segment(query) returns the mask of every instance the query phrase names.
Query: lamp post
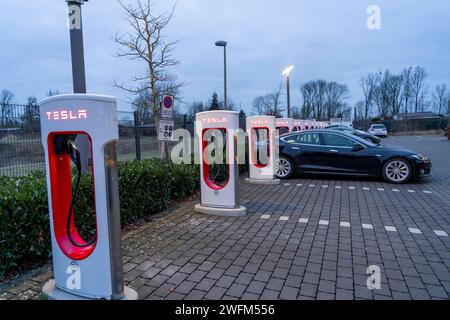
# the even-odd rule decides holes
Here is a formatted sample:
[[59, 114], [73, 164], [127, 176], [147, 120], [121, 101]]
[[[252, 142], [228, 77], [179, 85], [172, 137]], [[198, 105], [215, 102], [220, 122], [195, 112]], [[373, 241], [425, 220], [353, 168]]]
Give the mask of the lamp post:
[[86, 93], [86, 84], [85, 69], [84, 54], [83, 37], [82, 22], [81, 5], [88, 0], [65, 0], [68, 4], [69, 14], [70, 44], [71, 43], [72, 72], [73, 76], [73, 85], [74, 93]]
[[291, 114], [290, 95], [290, 75], [291, 71], [294, 69], [294, 66], [288, 66], [282, 73], [282, 75], [286, 77], [287, 85], [287, 117], [290, 118]]
[[[83, 36], [82, 22], [81, 5], [82, 5], [89, 0], [66, 0], [68, 7], [68, 25], [70, 32], [71, 58], [72, 64], [73, 88], [74, 93], [85, 94], [87, 91], [86, 84], [84, 53]], [[86, 173], [90, 172], [90, 164], [92, 160], [89, 155], [91, 151], [90, 143], [87, 137], [81, 135], [77, 135], [76, 142], [79, 148], [79, 149], [83, 151], [81, 156], [82, 172]]]
[[215, 44], [216, 46], [225, 48], [224, 49], [224, 106], [226, 110], [227, 108], [227, 102], [228, 104], [227, 97], [227, 57], [226, 52], [227, 42], [225, 41], [217, 41]]

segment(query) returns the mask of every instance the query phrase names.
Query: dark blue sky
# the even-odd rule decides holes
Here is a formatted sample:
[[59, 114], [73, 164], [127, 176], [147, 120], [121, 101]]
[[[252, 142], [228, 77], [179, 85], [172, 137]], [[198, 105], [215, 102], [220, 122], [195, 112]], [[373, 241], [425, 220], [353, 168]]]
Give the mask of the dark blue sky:
[[[320, 78], [346, 83], [350, 87], [352, 104], [360, 98], [359, 79], [361, 75], [388, 68], [396, 73], [409, 66], [422, 65], [429, 73], [428, 83], [431, 91], [437, 83], [445, 83], [450, 87], [450, 1], [446, 0], [350, 0], [344, 1], [322, 0], [313, 1], [307, 0], [179, 0], [175, 16], [167, 32], [170, 39], [182, 39], [175, 54], [181, 63], [174, 71], [180, 79], [189, 83], [183, 90], [184, 102], [189, 103], [195, 100], [206, 101], [215, 89], [222, 96], [222, 52], [213, 45], [216, 40], [223, 39], [229, 41], [229, 97], [250, 113], [252, 98], [273, 90], [283, 80], [281, 72], [285, 66], [292, 64], [296, 67], [292, 74], [293, 105], [300, 105], [299, 86], [306, 81]], [[0, 15], [0, 28], [2, 39], [0, 54], [0, 89], [9, 89], [16, 93], [16, 102], [24, 102], [28, 94], [43, 98], [47, 89], [57, 89], [65, 93], [72, 91], [68, 32], [66, 24], [66, 5], [64, 0], [3, 0]], [[139, 63], [113, 57], [118, 48], [111, 39], [117, 30], [127, 30], [122, 11], [116, 1], [92, 0], [83, 7], [88, 88], [89, 92], [115, 95], [120, 99], [119, 109], [128, 110], [126, 94], [113, 86], [113, 80], [126, 81], [143, 69]], [[381, 7], [382, 29], [378, 31], [368, 30], [366, 8], [372, 4]], [[173, 1], [157, 0], [154, 7], [158, 12], [171, 8]]]

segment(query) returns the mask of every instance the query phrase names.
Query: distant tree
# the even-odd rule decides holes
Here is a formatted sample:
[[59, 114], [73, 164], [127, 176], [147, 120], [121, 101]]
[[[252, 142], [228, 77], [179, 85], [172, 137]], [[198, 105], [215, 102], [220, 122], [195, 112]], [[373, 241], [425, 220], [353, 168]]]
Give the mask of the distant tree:
[[362, 108], [362, 112], [364, 123], [364, 129], [367, 130], [366, 123], [371, 112], [372, 107], [375, 100], [375, 93], [378, 80], [377, 74], [370, 73], [366, 76], [361, 78], [360, 83], [361, 88], [363, 92], [364, 100], [358, 102], [357, 106], [358, 110]]
[[387, 84], [390, 97], [391, 109], [391, 114], [394, 115], [398, 114], [401, 110], [402, 98], [403, 79], [402, 75], [390, 75]]
[[1, 124], [6, 126], [7, 122], [9, 122], [13, 115], [13, 106], [12, 106], [15, 95], [14, 93], [8, 90], [5, 89], [1, 91], [0, 96], [0, 108]]
[[299, 107], [295, 106], [294, 105], [291, 109], [291, 117], [295, 119], [301, 119], [302, 117], [302, 113]]
[[[324, 107], [326, 112], [326, 118], [330, 119], [336, 117], [343, 117], [344, 114], [348, 114], [350, 111], [346, 102], [346, 100], [350, 97], [350, 93], [347, 85], [336, 83], [338, 82], [328, 82], [325, 87], [325, 102]], [[325, 118], [325, 113], [323, 113], [322, 120]]]
[[253, 109], [257, 114], [258, 115], [264, 115], [265, 110], [264, 109], [264, 96], [258, 96], [253, 99], [252, 105]]
[[222, 109], [222, 105], [219, 100], [218, 95], [216, 92], [214, 92], [211, 97], [209, 103], [209, 110], [212, 111], [216, 110], [220, 110]]
[[300, 90], [302, 95], [303, 101], [302, 106], [300, 111], [302, 116], [302, 119], [308, 119], [312, 117], [313, 116], [314, 104], [314, 89], [312, 81], [307, 83], [301, 86]]
[[426, 107], [426, 99], [427, 89], [425, 81], [427, 77], [427, 74], [424, 68], [418, 65], [414, 70], [411, 81], [412, 93], [413, 100], [414, 112], [424, 111]]
[[55, 90], [51, 89], [47, 91], [46, 94], [47, 97], [51, 97], [54, 96], [59, 95], [61, 94], [59, 90]]
[[283, 113], [285, 112], [285, 108], [282, 104], [282, 98], [281, 98], [283, 87], [280, 85], [275, 91], [267, 94], [263, 96], [256, 97], [253, 101], [253, 109], [261, 115], [263, 114], [266, 115], [274, 116], [278, 118], [283, 117]]
[[27, 104], [26, 102], [24, 113], [22, 117], [24, 125], [30, 127], [39, 122], [39, 115], [40, 117], [38, 101], [36, 97], [32, 96], [31, 96], [27, 98]]
[[389, 70], [384, 71], [386, 72], [379, 74], [381, 75], [378, 79], [377, 87], [376, 87], [374, 96], [374, 100], [377, 107], [380, 118], [386, 118], [389, 114], [389, 109], [391, 105], [391, 98], [389, 88], [390, 74]]
[[434, 91], [432, 95], [433, 102], [433, 106], [437, 113], [441, 115], [445, 114], [449, 111], [447, 110], [449, 95], [446, 84], [442, 84], [436, 86]]
[[192, 123], [193, 122], [195, 122], [197, 112], [198, 113], [203, 112], [208, 110], [208, 109], [203, 102], [193, 102], [188, 108], [188, 121]]
[[406, 115], [409, 111], [409, 108], [412, 97], [412, 67], [410, 67], [402, 71], [403, 85], [402, 96], [404, 108], [404, 112]]

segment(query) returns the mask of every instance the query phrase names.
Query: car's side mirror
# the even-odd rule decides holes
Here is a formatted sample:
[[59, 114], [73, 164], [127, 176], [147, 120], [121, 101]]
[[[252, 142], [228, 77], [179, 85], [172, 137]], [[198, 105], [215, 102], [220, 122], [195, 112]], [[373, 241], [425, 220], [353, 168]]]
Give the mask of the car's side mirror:
[[352, 151], [355, 152], [360, 151], [366, 148], [362, 145], [358, 143], [354, 143], [356, 144], [353, 144]]

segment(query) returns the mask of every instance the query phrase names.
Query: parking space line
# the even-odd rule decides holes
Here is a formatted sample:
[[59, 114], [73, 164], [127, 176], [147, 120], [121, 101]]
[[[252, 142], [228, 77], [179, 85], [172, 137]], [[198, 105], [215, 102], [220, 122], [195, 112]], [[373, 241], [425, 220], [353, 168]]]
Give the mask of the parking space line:
[[365, 229], [373, 230], [373, 225], [369, 224], [362, 224], [362, 228]]
[[300, 218], [299, 221], [301, 223], [307, 224], [309, 221], [309, 219], [305, 218]]
[[302, 184], [297, 184], [297, 187], [302, 187], [304, 185]]
[[415, 193], [415, 190], [407, 190], [409, 194], [410, 193]]
[[385, 226], [385, 230], [389, 232], [397, 232], [397, 231], [396, 227], [392, 226]]
[[357, 188], [353, 186], [351, 186], [350, 185], [349, 190], [354, 190]]
[[282, 216], [278, 219], [281, 221], [288, 221], [289, 219], [289, 217], [287, 216]]
[[377, 188], [378, 191], [383, 192], [386, 190], [383, 188]]
[[270, 218], [272, 216], [270, 215], [263, 215], [259, 218], [263, 219], [267, 219], [266, 220]]
[[350, 222], [340, 222], [340, 226], [343, 227], [350, 227], [351, 226]]
[[309, 187], [312, 188], [313, 188], [317, 185], [310, 184]]
[[430, 191], [422, 191], [426, 194], [432, 194], [432, 192]]
[[368, 191], [371, 189], [367, 187], [363, 187], [363, 190]]
[[285, 183], [284, 186], [290, 186], [290, 183]]
[[400, 192], [400, 190], [398, 189], [392, 189], [393, 192]]
[[442, 237], [446, 237], [450, 236], [444, 231], [438, 230], [433, 230], [434, 233], [438, 236]]
[[422, 234], [422, 231], [420, 229], [414, 228], [408, 228], [409, 231], [414, 234]]
[[329, 225], [329, 221], [327, 220], [320, 220], [319, 222], [319, 226], [320, 225], [328, 226]]
[[322, 188], [328, 188], [330, 186], [326, 185], [323, 185]]
[[335, 186], [336, 189], [342, 189], [342, 186]]

